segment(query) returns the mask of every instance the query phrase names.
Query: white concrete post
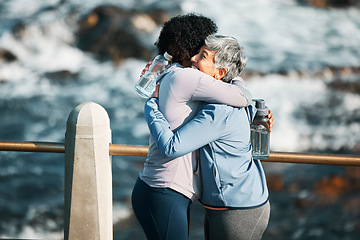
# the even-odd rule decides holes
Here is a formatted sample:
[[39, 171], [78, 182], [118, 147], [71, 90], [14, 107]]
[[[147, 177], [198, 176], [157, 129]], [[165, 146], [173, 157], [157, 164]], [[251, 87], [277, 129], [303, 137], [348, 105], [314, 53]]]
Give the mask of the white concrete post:
[[85, 102], [74, 108], [68, 117], [66, 134], [65, 135], [65, 207], [64, 240], [113, 240], [112, 199], [112, 182], [111, 159], [109, 152], [109, 145], [111, 142], [111, 136], [110, 123], [108, 115], [104, 108], [97, 104], [92, 102]]

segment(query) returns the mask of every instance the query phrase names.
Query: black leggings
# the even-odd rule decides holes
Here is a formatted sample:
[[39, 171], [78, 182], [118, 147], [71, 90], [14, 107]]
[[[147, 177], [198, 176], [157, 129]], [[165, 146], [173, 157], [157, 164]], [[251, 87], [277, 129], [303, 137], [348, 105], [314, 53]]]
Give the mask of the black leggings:
[[138, 178], [135, 184], [132, 195], [132, 206], [135, 214], [139, 222], [143, 229], [148, 240], [188, 240], [189, 222], [189, 208], [192, 201], [183, 195], [173, 190], [166, 188], [159, 188], [151, 187]]

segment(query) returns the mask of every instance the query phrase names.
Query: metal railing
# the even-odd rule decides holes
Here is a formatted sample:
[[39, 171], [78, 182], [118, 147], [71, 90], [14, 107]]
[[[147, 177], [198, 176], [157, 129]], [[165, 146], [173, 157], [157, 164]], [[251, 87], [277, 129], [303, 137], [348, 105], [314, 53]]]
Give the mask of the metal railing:
[[[312, 164], [319, 164], [353, 166], [360, 166], [360, 156], [354, 155], [326, 154], [305, 153], [287, 152], [271, 152], [269, 158], [261, 161], [268, 162], [295, 163]], [[37, 142], [7, 141], [0, 141], [0, 151], [8, 151], [31, 152], [65, 153], [65, 143], [49, 142]], [[142, 145], [132, 145], [110, 144], [109, 149], [109, 155], [136, 156], [147, 156], [148, 152], [148, 146]]]

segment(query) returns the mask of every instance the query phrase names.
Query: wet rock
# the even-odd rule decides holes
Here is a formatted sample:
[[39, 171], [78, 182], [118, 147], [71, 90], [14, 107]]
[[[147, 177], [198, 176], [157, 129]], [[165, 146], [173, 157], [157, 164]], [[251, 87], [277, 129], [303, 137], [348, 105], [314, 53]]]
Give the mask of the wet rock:
[[320, 195], [331, 196], [337, 196], [342, 194], [348, 190], [349, 183], [348, 183], [347, 179], [344, 178], [340, 176], [332, 176], [321, 180], [314, 185], [315, 190], [316, 194]]
[[317, 77], [331, 79], [342, 77], [346, 77], [360, 75], [360, 67], [348, 66], [336, 67], [332, 66], [329, 66], [313, 74]]
[[158, 10], [154, 10], [147, 12], [141, 12], [137, 10], [125, 10], [115, 6], [100, 6], [92, 10], [92, 11], [78, 22], [77, 41], [80, 49], [94, 53], [101, 59], [112, 59], [118, 65], [123, 59], [132, 57], [147, 60], [151, 58], [156, 51], [155, 46], [151, 42], [151, 47], [140, 41], [149, 34], [153, 34], [169, 17], [164, 11]]
[[344, 175], [348, 180], [349, 184], [349, 187], [351, 191], [359, 191], [360, 189], [360, 168], [358, 167], [353, 167], [347, 166], [345, 170]]
[[147, 11], [147, 14], [154, 20], [157, 25], [162, 26], [165, 22], [169, 20], [170, 18], [169, 14], [165, 11], [160, 9], [153, 9], [155, 10]]
[[308, 201], [310, 200], [300, 198], [298, 199], [296, 199], [295, 204], [295, 206], [296, 208], [305, 209], [310, 205], [312, 204]]
[[[336, 204], [345, 210], [351, 212], [351, 209], [354, 209], [358, 207], [360, 203], [358, 203], [358, 194], [360, 187], [360, 169], [357, 167], [346, 167], [343, 173], [339, 175], [335, 175], [324, 178], [314, 183], [313, 187], [308, 193], [305, 197], [299, 196], [294, 205], [299, 208], [318, 207], [324, 207]], [[357, 201], [353, 200], [356, 199]]]
[[300, 3], [316, 7], [323, 8], [344, 8], [356, 6], [359, 6], [360, 2], [359, 0], [298, 0]]
[[[347, 104], [351, 104], [350, 102], [346, 102], [342, 94], [338, 94], [335, 92], [331, 92], [327, 97], [313, 104], [304, 105], [300, 105], [294, 114], [297, 118], [306, 119], [307, 123], [313, 126], [333, 126], [346, 123], [346, 124], [357, 123], [360, 121], [360, 106], [357, 106], [355, 101], [354, 103], [353, 110], [349, 111], [345, 108], [338, 107]], [[314, 136], [317, 134], [329, 135], [328, 140], [333, 135], [327, 131], [319, 132], [310, 134], [310, 136]], [[348, 152], [349, 150], [343, 149], [344, 152]]]
[[266, 176], [267, 180], [267, 184], [270, 191], [273, 191], [278, 192], [283, 190], [284, 188], [284, 182], [282, 176], [279, 174], [270, 174]]
[[329, 111], [329, 109], [334, 109], [340, 104], [342, 104], [343, 100], [340, 96], [334, 94], [321, 101], [317, 102], [312, 105], [300, 105], [296, 112], [294, 116], [301, 118], [306, 119], [307, 123], [313, 126], [317, 126], [334, 124], [338, 124], [342, 122], [350, 120], [352, 118], [351, 113], [348, 113], [345, 109], [341, 109], [337, 112]]
[[353, 179], [360, 182], [360, 168], [358, 167], [353, 167], [347, 166], [349, 167], [346, 167], [344, 175], [351, 179]]
[[349, 66], [347, 67], [329, 67], [320, 72], [316, 73], [315, 76], [324, 78], [328, 80], [327, 83], [327, 87], [333, 90], [349, 92], [357, 94], [360, 94], [360, 67], [355, 67]]
[[358, 197], [351, 197], [351, 198], [345, 201], [342, 205], [342, 209], [347, 212], [349, 213], [356, 214], [360, 214], [360, 202]]
[[341, 79], [330, 82], [327, 86], [332, 89], [341, 91], [354, 93], [356, 94], [360, 94], [360, 74], [359, 77], [358, 81], [345, 81], [341, 80]]
[[250, 80], [251, 78], [255, 78], [262, 77], [266, 74], [265, 73], [259, 72], [252, 70], [246, 69], [246, 67], [242, 73], [241, 72], [241, 77], [245, 80]]
[[0, 63], [3, 62], [9, 62], [16, 61], [17, 59], [16, 55], [14, 54], [10, 51], [6, 49], [2, 48], [0, 48]]
[[292, 182], [288, 184], [287, 190], [292, 193], [298, 193], [300, 191], [301, 187], [300, 188], [300, 183], [295, 181], [296, 182]]
[[[268, 227], [263, 238], [270, 239], [329, 239], [333, 240], [338, 239], [358, 239], [360, 226], [359, 220], [360, 214], [359, 190], [353, 188], [351, 182], [360, 178], [360, 168], [356, 167], [350, 167], [342, 168], [339, 166], [331, 166], [328, 169], [332, 175], [328, 176], [323, 166], [315, 165], [301, 165], [298, 167], [292, 167], [287, 169], [283, 176], [286, 186], [283, 191], [270, 193], [271, 209], [271, 217]], [[310, 169], [324, 176], [320, 181], [317, 181], [318, 177], [312, 178], [310, 173]], [[294, 177], [300, 171], [304, 174], [305, 178], [300, 178]]]
[[63, 84], [68, 82], [71, 81], [78, 79], [78, 74], [76, 73], [72, 73], [71, 71], [65, 70], [59, 70], [61, 71], [48, 72], [43, 75], [52, 81], [56, 83], [58, 83]]

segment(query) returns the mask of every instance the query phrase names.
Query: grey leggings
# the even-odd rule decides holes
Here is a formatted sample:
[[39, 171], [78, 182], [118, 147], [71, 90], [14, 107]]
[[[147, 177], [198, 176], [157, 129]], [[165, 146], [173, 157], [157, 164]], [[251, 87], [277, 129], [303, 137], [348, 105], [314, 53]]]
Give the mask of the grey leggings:
[[268, 201], [266, 204], [260, 207], [252, 209], [242, 209], [220, 210], [214, 210], [206, 209], [205, 218], [205, 240], [257, 240], [261, 239], [264, 232], [267, 227], [270, 215], [270, 205]]

